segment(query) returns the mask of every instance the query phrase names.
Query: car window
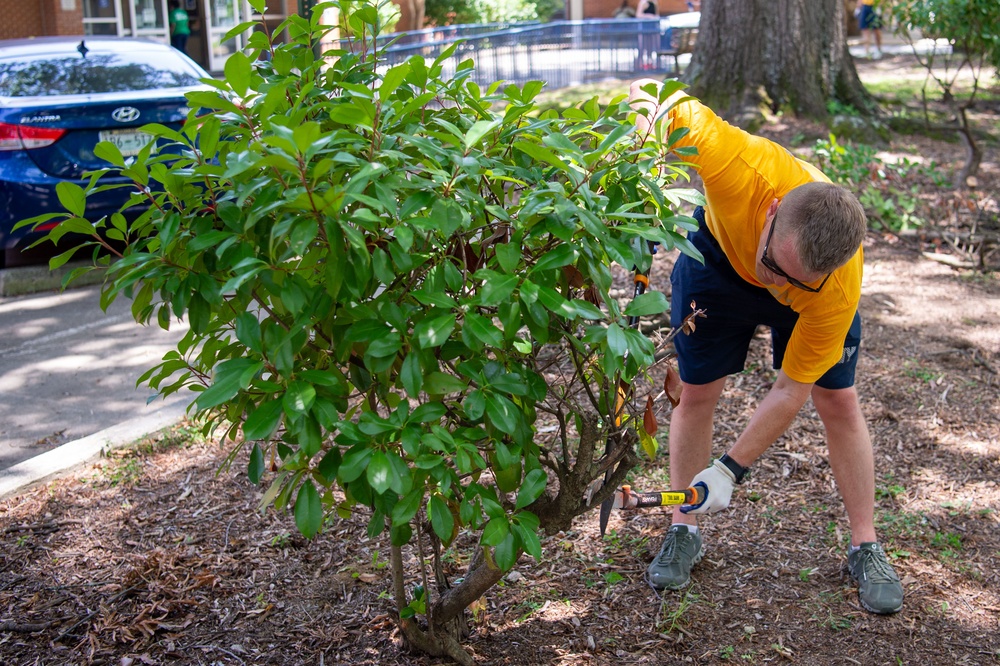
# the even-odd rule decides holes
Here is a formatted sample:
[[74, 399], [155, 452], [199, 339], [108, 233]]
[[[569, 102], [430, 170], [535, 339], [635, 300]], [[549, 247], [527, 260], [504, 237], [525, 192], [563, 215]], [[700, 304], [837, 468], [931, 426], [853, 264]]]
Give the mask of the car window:
[[168, 52], [137, 52], [125, 54], [91, 52], [84, 57], [79, 55], [45, 55], [0, 59], [0, 96], [17, 97], [140, 91], [162, 88], [193, 86], [199, 83], [196, 73], [188, 63]]

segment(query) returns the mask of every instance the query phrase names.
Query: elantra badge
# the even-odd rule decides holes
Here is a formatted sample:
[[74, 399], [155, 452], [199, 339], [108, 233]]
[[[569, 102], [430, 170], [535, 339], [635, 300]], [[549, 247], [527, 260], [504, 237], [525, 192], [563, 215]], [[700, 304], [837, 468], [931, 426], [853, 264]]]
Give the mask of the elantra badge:
[[111, 114], [113, 119], [118, 122], [131, 122], [137, 120], [140, 115], [140, 111], [134, 107], [128, 106], [124, 106], [116, 109]]

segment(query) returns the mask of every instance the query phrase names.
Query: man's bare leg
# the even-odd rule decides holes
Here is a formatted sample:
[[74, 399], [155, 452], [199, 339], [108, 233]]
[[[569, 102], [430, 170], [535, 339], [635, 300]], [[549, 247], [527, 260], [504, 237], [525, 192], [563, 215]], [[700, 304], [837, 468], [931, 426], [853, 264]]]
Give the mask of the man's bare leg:
[[[672, 488], [684, 488], [689, 486], [695, 475], [706, 467], [711, 453], [714, 411], [725, 382], [724, 378], [706, 385], [684, 384], [679, 405], [674, 409], [671, 419], [669, 439], [670, 457], [670, 479]], [[703, 552], [701, 535], [690, 530], [696, 523], [696, 516], [683, 514], [675, 507], [671, 525], [657, 554], [647, 569], [646, 580], [654, 589], [680, 589], [690, 583], [691, 568], [701, 560]]]
[[[674, 409], [671, 417], [669, 434], [670, 474], [671, 488], [687, 488], [694, 476], [706, 468], [711, 457], [714, 412], [726, 381], [724, 377], [711, 383], [702, 385], [683, 384], [680, 403]], [[697, 516], [680, 513], [679, 507], [675, 507], [673, 514], [673, 524], [697, 525]]]
[[872, 445], [868, 429], [854, 388], [832, 390], [814, 387], [812, 394], [813, 401], [826, 429], [831, 467], [849, 517], [853, 546], [877, 540], [874, 525], [874, 465]]
[[864, 608], [878, 614], [892, 614], [902, 609], [905, 594], [899, 577], [889, 562], [887, 555], [877, 540], [874, 524], [874, 459], [870, 436], [854, 389], [827, 390], [815, 387], [812, 397], [826, 428], [831, 466], [849, 517], [851, 532], [851, 548], [848, 554], [848, 567], [851, 576], [858, 584], [859, 601]]

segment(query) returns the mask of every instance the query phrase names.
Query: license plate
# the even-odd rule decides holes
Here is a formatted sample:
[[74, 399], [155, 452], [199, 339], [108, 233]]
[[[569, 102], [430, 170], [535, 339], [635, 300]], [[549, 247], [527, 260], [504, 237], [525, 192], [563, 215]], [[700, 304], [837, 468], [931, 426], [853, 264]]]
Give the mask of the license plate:
[[99, 140], [109, 142], [118, 147], [124, 157], [133, 156], [138, 155], [141, 149], [153, 138], [151, 134], [134, 129], [118, 129], [116, 130], [105, 130], [99, 132]]

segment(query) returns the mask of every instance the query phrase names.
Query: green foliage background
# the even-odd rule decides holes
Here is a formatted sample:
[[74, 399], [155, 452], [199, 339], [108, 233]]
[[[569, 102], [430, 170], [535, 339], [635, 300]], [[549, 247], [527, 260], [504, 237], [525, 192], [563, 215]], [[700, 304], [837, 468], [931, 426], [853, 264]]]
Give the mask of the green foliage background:
[[975, 60], [981, 56], [994, 67], [1000, 70], [1000, 4], [994, 0], [893, 0], [884, 6], [896, 18], [897, 30], [906, 35], [918, 30], [924, 37], [945, 38], [951, 41], [954, 47], [970, 59]]
[[549, 20], [556, 12], [564, 8], [564, 3], [556, 0], [426, 0], [425, 9], [427, 20], [439, 26], [454, 24], [505, 22], [528, 21], [538, 20], [543, 21]]

